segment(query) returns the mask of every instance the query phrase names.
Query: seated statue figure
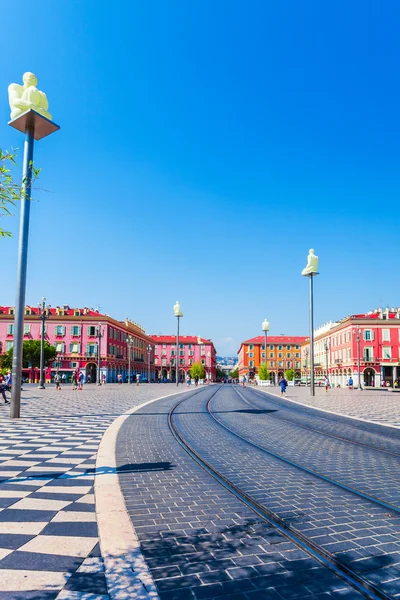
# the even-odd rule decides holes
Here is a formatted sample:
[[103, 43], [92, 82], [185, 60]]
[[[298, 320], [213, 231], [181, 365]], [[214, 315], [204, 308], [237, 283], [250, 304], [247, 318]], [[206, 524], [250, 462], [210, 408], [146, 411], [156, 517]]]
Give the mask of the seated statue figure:
[[33, 73], [28, 72], [23, 75], [23, 85], [15, 84], [10, 84], [8, 88], [9, 101], [11, 112], [11, 120], [15, 119], [23, 113], [31, 109], [32, 109], [52, 121], [52, 117], [48, 110], [48, 101], [45, 93], [37, 89], [37, 78]]
[[314, 253], [314, 249], [309, 250], [307, 266], [303, 269], [302, 274], [303, 276], [307, 276], [318, 272], [318, 258]]

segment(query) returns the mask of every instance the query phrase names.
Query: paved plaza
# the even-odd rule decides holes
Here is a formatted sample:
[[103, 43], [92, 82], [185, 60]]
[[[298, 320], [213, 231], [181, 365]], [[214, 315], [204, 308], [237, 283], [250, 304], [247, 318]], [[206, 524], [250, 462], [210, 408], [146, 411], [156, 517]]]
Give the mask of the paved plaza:
[[[296, 386], [287, 388], [287, 398], [291, 400], [308, 406], [359, 419], [367, 420], [385, 425], [400, 427], [400, 392], [393, 392], [378, 390], [362, 390], [342, 388], [334, 388], [326, 392], [324, 387], [315, 386], [315, 397], [310, 397], [310, 387]], [[279, 386], [257, 387], [259, 391], [280, 395]]]
[[67, 385], [58, 392], [52, 386], [43, 391], [28, 385], [22, 393], [21, 420], [9, 420], [9, 405], [0, 405], [0, 599], [16, 600], [20, 599], [51, 600], [55, 599], [86, 600], [109, 598], [99, 546], [93, 487], [94, 482], [97, 450], [104, 433], [115, 418], [136, 405], [158, 396], [176, 393], [176, 387], [171, 385], [114, 385], [101, 386], [88, 385], [81, 391], [74, 391]]
[[[228, 461], [235, 465], [234, 477], [253, 492], [257, 489], [247, 473], [257, 473], [258, 498], [292, 519], [303, 532], [314, 531], [313, 536], [356, 564], [372, 556], [353, 539], [373, 537], [374, 553], [381, 555], [384, 541], [388, 551], [400, 554], [397, 540], [398, 518], [386, 519], [387, 508], [368, 509], [368, 497], [379, 496], [388, 506], [400, 504], [396, 490], [397, 428], [400, 424], [400, 395], [392, 393], [317, 389], [316, 397], [311, 399], [307, 388], [288, 388], [288, 400], [393, 427], [366, 424], [367, 429], [355, 434], [351, 421], [334, 417], [328, 424], [326, 412], [317, 420], [327, 437], [320, 449], [319, 434], [306, 431], [310, 413], [291, 404], [293, 417], [276, 423], [280, 400], [266, 397], [264, 392], [277, 393], [278, 388], [245, 388], [238, 386], [211, 386], [195, 389], [171, 384], [85, 386], [82, 393], [64, 385], [60, 391], [29, 386], [22, 393], [21, 420], [9, 420], [9, 406], [0, 406], [0, 600], [108, 600], [112, 598], [160, 598], [167, 600], [228, 597], [235, 600], [278, 599], [296, 597], [359, 597], [358, 593], [260, 520], [199, 467], [174, 440], [168, 426], [167, 413], [180, 397], [186, 401], [177, 418], [181, 429], [208, 458], [233, 477]], [[102, 516], [102, 527], [123, 513], [117, 513], [111, 495], [109, 503], [93, 492], [95, 480], [99, 494], [102, 482], [122, 491], [124, 502], [123, 508], [129, 522], [108, 535], [118, 537], [119, 554], [124, 553], [124, 538], [130, 527], [140, 544], [132, 558], [141, 578], [140, 591], [124, 579], [126, 569], [100, 551], [98, 521]], [[322, 470], [329, 480], [341, 480], [344, 489], [332, 492], [326, 482], [310, 483], [311, 475], [294, 473], [287, 467], [277, 468], [273, 460], [250, 455], [205, 418], [206, 399], [221, 388], [215, 408], [220, 419], [261, 445], [267, 437], [270, 450], [304, 465], [309, 471]], [[376, 530], [366, 537], [364, 523], [351, 525], [352, 535], [345, 534], [349, 516], [352, 511], [368, 512]], [[391, 594], [400, 571], [391, 556], [387, 587]], [[366, 500], [354, 502], [346, 488], [363, 490]], [[100, 443], [115, 456], [101, 462], [97, 455]], [[363, 448], [366, 437], [390, 456]], [[107, 436], [114, 421], [115, 441], [110, 445]], [[311, 499], [315, 509], [301, 525]], [[327, 523], [323, 514], [328, 511], [337, 524]], [[283, 489], [297, 491], [293, 494], [278, 496]], [[354, 439], [350, 446], [338, 435]], [[268, 492], [272, 476], [276, 490]], [[133, 550], [126, 547], [128, 564]], [[335, 507], [348, 506], [340, 515]], [[239, 466], [245, 455], [244, 472]], [[343, 467], [350, 462], [355, 470]]]

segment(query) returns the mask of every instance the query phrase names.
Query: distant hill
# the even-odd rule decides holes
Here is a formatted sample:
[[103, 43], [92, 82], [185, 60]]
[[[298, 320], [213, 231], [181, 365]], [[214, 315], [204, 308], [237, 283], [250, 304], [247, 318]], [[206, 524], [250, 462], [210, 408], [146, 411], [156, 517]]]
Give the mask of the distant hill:
[[237, 364], [237, 360], [238, 362], [237, 356], [230, 357], [226, 357], [218, 356], [217, 354], [217, 363], [221, 365], [231, 366], [233, 367]]

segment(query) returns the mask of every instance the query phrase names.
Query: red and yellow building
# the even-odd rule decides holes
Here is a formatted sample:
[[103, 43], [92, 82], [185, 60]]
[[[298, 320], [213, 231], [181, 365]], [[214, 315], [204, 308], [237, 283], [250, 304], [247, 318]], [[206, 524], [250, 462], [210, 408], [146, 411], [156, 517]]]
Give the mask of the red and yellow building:
[[267, 349], [265, 349], [265, 337], [261, 335], [247, 340], [241, 343], [238, 353], [238, 366], [240, 378], [244, 375], [250, 379], [257, 378], [260, 365], [267, 362], [267, 367], [270, 373], [270, 379], [272, 383], [277, 383], [286, 370], [293, 369], [295, 373], [295, 379], [301, 379], [301, 345], [307, 338], [304, 336], [267, 336]]

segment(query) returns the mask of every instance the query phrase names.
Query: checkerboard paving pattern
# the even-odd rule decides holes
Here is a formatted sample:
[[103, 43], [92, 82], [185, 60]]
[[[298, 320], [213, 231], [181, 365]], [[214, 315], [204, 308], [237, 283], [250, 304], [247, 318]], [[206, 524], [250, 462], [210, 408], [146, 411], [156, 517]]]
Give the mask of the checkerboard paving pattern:
[[21, 420], [8, 419], [8, 407], [1, 405], [0, 412], [0, 600], [109, 600], [99, 544], [93, 490], [97, 449], [105, 431], [115, 418], [130, 408], [149, 399], [177, 391], [170, 386], [150, 385], [142, 387], [109, 385], [103, 387], [87, 386], [83, 392], [72, 391], [68, 385], [59, 392], [52, 389], [40, 390], [33, 388], [24, 391], [21, 409]]

